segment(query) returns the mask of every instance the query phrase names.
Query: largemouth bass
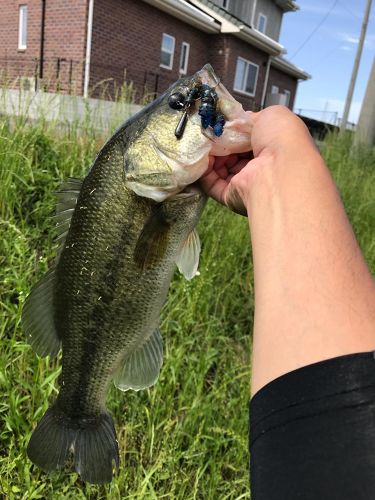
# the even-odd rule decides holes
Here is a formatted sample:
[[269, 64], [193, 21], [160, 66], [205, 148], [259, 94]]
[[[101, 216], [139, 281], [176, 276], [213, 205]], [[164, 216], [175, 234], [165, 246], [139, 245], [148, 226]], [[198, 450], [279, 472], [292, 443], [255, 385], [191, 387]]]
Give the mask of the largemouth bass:
[[74, 453], [75, 468], [84, 480], [93, 483], [111, 482], [114, 465], [119, 466], [118, 446], [114, 425], [105, 405], [107, 392], [112, 381], [123, 391], [144, 389], [154, 384], [158, 378], [163, 356], [162, 340], [159, 330], [159, 317], [176, 264], [187, 278], [191, 279], [197, 271], [200, 249], [199, 238], [195, 229], [205, 203], [205, 195], [193, 184], [207, 169], [209, 156], [248, 151], [250, 142], [249, 135], [240, 131], [244, 111], [219, 82], [211, 67], [207, 65], [192, 77], [181, 79], [156, 100], [121, 126], [102, 148], [84, 180], [69, 179], [59, 191], [56, 215], [60, 244], [55, 265], [30, 293], [23, 308], [22, 322], [29, 342], [40, 356], [55, 356], [62, 347], [62, 370], [59, 380], [60, 389], [57, 399], [47, 411], [33, 433], [27, 451], [30, 459], [47, 473], [63, 466], [70, 453]]

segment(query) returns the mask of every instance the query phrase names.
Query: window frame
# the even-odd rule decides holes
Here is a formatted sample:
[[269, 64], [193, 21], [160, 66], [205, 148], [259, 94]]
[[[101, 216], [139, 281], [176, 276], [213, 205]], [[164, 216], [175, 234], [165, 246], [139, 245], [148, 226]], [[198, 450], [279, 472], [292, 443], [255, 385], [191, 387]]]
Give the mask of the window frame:
[[27, 46], [27, 35], [28, 13], [28, 5], [26, 4], [20, 4], [18, 9], [19, 13], [18, 28], [18, 50], [26, 50]]
[[[261, 33], [266, 34], [267, 24], [267, 16], [261, 12], [258, 13], [257, 28], [255, 29]], [[262, 31], [259, 29], [260, 19], [263, 18], [264, 20], [264, 31]]]
[[[277, 94], [281, 93], [278, 91], [280, 90], [278, 86], [276, 85], [272, 85], [271, 88], [271, 94]], [[273, 90], [277, 89], [276, 90], [276, 91]]]
[[[188, 66], [189, 60], [190, 47], [190, 43], [186, 42], [182, 42], [181, 47], [180, 57], [179, 68], [179, 73], [182, 75], [186, 75], [187, 73]], [[185, 56], [184, 66], [182, 66], [182, 59], [183, 51], [183, 47], [186, 47]]]
[[[233, 86], [233, 90], [237, 92], [250, 97], [254, 97], [256, 93], [258, 79], [259, 73], [259, 65], [240, 56], [237, 57], [235, 75]], [[254, 84], [254, 92], [250, 93], [242, 89], [235, 88], [235, 84], [237, 72], [237, 66], [238, 60], [241, 60], [245, 62], [246, 66], [245, 72], [245, 76], [242, 81], [242, 83], [245, 82], [245, 87], [248, 75], [248, 69], [250, 65], [256, 67], [256, 74]]]
[[[226, 10], [228, 10], [230, 2], [230, 0], [222, 0], [222, 8]], [[226, 2], [226, 5], [223, 4]]]
[[[170, 61], [170, 65], [166, 65], [161, 62], [160, 63], [160, 67], [165, 69], [172, 70], [173, 68], [174, 57], [175, 47], [175, 37], [166, 33], [163, 32], [162, 34], [161, 49], [161, 55], [162, 53], [162, 52], [169, 53], [171, 57]], [[172, 52], [169, 52], [165, 50], [163, 50], [163, 44], [164, 36], [171, 38], [173, 41], [173, 47]]]

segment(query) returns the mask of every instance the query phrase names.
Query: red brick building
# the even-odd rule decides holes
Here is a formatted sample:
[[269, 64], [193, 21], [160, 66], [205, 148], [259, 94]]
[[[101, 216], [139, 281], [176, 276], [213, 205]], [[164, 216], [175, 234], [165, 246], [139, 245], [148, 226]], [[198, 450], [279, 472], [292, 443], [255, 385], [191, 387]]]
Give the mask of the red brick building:
[[299, 80], [306, 80], [309, 75], [281, 57], [285, 50], [278, 41], [283, 14], [298, 9], [293, 0], [64, 0], [0, 0], [0, 78], [3, 83], [33, 89], [56, 90], [84, 95], [112, 95], [126, 82], [125, 91], [138, 102], [164, 90], [181, 75], [194, 73], [209, 61], [226, 86], [247, 109], [258, 109], [270, 103], [281, 102], [292, 108]]

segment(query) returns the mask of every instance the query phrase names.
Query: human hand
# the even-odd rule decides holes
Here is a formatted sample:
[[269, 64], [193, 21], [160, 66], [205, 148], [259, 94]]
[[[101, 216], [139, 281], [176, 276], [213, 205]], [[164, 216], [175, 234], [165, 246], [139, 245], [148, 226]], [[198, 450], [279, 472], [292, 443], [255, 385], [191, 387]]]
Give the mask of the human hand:
[[247, 215], [251, 192], [256, 178], [266, 177], [270, 174], [278, 176], [283, 174], [283, 169], [289, 166], [296, 165], [300, 167], [303, 159], [308, 159], [310, 155], [317, 156], [317, 151], [310, 135], [304, 123], [293, 113], [283, 106], [273, 106], [256, 113], [247, 113], [249, 122], [248, 126], [252, 127], [251, 142], [248, 153], [234, 154], [227, 156], [211, 158], [206, 172], [200, 181], [201, 187], [208, 195], [237, 213]]
[[233, 154], [227, 156], [215, 157], [210, 157], [208, 169], [204, 175], [200, 180], [200, 185], [207, 195], [241, 215], [247, 216], [247, 210], [243, 200], [243, 194], [239, 190], [242, 183], [242, 176], [246, 183], [246, 172], [242, 172], [245, 167], [250, 165], [250, 160], [253, 154], [249, 153]]

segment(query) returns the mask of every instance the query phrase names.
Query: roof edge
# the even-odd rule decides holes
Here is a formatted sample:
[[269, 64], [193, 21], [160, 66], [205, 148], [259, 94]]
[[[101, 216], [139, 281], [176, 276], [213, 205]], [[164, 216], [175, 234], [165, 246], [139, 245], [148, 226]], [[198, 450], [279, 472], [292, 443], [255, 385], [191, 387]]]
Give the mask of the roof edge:
[[275, 41], [271, 39], [267, 36], [257, 30], [256, 30], [244, 25], [238, 33], [234, 33], [234, 35], [243, 40], [263, 50], [270, 55], [276, 56], [281, 54], [285, 52], [284, 46]]
[[[217, 23], [215, 18], [203, 12], [200, 13], [194, 6], [183, 0], [142, 0], [145, 2], [187, 23], [207, 33], [220, 33], [220, 25]], [[211, 22], [209, 18], [212, 18]]]
[[299, 5], [293, 0], [275, 0], [276, 5], [277, 5], [285, 12], [295, 12], [300, 9]]
[[285, 48], [279, 43], [257, 30], [252, 28], [244, 23], [232, 22], [227, 18], [233, 17], [227, 12], [227, 17], [223, 16], [215, 10], [210, 8], [208, 5], [197, 0], [188, 0], [193, 4], [220, 23], [221, 26], [220, 33], [227, 33], [237, 37], [264, 51], [270, 55], [279, 55], [285, 52]]
[[271, 60], [271, 66], [281, 70], [286, 73], [299, 79], [304, 81], [308, 80], [312, 78], [310, 74], [301, 69], [285, 59], [278, 57], [273, 57]]

